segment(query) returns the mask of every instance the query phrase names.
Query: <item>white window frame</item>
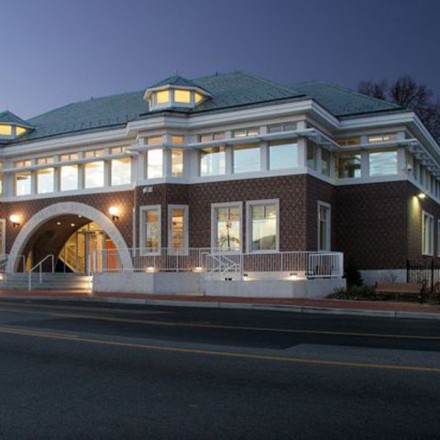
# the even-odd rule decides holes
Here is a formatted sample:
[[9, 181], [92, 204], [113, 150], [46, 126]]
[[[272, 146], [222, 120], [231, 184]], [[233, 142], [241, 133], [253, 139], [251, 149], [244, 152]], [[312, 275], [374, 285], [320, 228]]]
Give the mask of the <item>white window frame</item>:
[[439, 256], [440, 258], [440, 218], [437, 222], [437, 256]]
[[[168, 255], [189, 255], [189, 206], [184, 204], [171, 204], [167, 206], [168, 215], [167, 230], [167, 241]], [[174, 249], [171, 244], [172, 242], [172, 213], [173, 209], [183, 209], [184, 213], [184, 245], [182, 249]]]
[[[139, 208], [140, 210], [139, 214], [140, 222], [139, 241], [140, 255], [145, 256], [161, 256], [162, 240], [162, 209], [161, 205], [144, 205]], [[145, 243], [145, 236], [146, 232], [145, 223], [145, 212], [150, 210], [158, 210], [159, 234], [159, 242], [158, 251], [154, 252], [148, 252]]]
[[[422, 255], [433, 256], [434, 254], [434, 216], [430, 214], [425, 211], [422, 211], [422, 247]], [[430, 220], [429, 223], [431, 227], [429, 231], [425, 231], [425, 218], [428, 218]], [[426, 240], [425, 235], [427, 232], [431, 233], [430, 234], [428, 238], [429, 240], [429, 244], [428, 242], [429, 249], [425, 249], [425, 242]]]
[[[274, 253], [279, 253], [280, 235], [280, 217], [279, 213], [280, 211], [279, 207], [280, 203], [279, 199], [266, 199], [262, 200], [254, 200], [246, 202], [246, 249], [247, 253], [259, 254]], [[276, 229], [276, 248], [273, 250], [252, 250], [251, 241], [252, 234], [252, 223], [251, 214], [251, 207], [261, 205], [268, 205], [271, 204], [276, 204], [276, 216], [277, 220]]]
[[[320, 252], [330, 252], [331, 250], [331, 205], [325, 202], [319, 201], [318, 200], [317, 207], [317, 250]], [[328, 209], [329, 220], [326, 226], [326, 231], [327, 235], [326, 236], [327, 238], [326, 249], [321, 249], [320, 246], [320, 231], [321, 227], [320, 216], [320, 208], [323, 207], [327, 209]]]
[[243, 249], [243, 202], [233, 202], [215, 203], [211, 204], [211, 248], [214, 253], [220, 249], [216, 247], [217, 241], [217, 228], [218, 224], [216, 212], [216, 209], [221, 208], [239, 208], [239, 212], [240, 216], [239, 218], [240, 224], [239, 233], [240, 245], [240, 249], [237, 251], [229, 250], [231, 251], [223, 251], [225, 252], [238, 253], [242, 253]]
[[1, 234], [2, 240], [0, 248], [1, 255], [5, 255], [6, 249], [6, 219], [0, 219], [0, 224]]

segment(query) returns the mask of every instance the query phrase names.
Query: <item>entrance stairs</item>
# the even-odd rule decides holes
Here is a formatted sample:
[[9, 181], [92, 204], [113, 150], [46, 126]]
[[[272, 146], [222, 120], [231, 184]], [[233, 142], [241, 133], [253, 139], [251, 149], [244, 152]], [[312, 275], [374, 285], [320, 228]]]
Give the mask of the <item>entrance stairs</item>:
[[[76, 291], [91, 292], [90, 277], [86, 275], [74, 273], [42, 273], [42, 281], [40, 284], [40, 277], [39, 273], [33, 273], [32, 276], [31, 286], [32, 290], [43, 290]], [[2, 274], [3, 279], [0, 283], [0, 290], [28, 290], [29, 278], [29, 273], [14, 273], [12, 274]]]

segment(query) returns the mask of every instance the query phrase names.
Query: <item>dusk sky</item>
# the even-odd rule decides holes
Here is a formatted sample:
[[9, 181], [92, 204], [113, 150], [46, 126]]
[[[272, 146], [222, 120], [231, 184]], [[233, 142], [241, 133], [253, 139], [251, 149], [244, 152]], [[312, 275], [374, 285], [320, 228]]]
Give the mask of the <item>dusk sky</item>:
[[247, 71], [280, 83], [289, 84], [309, 80], [323, 80], [352, 88], [362, 79], [394, 79], [406, 73], [425, 83], [440, 97], [440, 0], [226, 0], [74, 0], [0, 0], [1, 24], [0, 111], [8, 109], [25, 119], [74, 101], [142, 89], [176, 72], [191, 79], [217, 72]]

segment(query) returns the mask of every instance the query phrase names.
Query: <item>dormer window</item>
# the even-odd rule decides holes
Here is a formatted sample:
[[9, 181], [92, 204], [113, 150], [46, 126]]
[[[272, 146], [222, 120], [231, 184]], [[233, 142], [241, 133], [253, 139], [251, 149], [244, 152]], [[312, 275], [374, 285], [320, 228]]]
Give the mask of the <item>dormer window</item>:
[[149, 101], [150, 111], [167, 109], [168, 108], [194, 108], [212, 96], [196, 84], [179, 76], [175, 76], [165, 80], [148, 89], [145, 94], [144, 99]]
[[4, 143], [15, 139], [23, 135], [34, 128], [28, 124], [23, 120], [18, 117], [9, 111], [0, 112], [0, 143]]

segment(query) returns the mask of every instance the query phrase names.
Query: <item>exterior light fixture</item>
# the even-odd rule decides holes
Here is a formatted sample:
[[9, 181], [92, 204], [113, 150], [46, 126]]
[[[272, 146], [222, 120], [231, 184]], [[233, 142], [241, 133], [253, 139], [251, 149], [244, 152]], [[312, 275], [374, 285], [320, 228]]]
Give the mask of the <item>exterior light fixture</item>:
[[194, 272], [196, 273], [200, 273], [203, 272], [203, 268], [204, 267], [198, 266], [194, 268]]
[[9, 217], [11, 218], [9, 218], [14, 228], [20, 226], [21, 222], [21, 216], [17, 214], [14, 214]]
[[421, 193], [418, 194], [417, 197], [422, 200], [426, 198], [426, 194], [421, 192]]
[[150, 266], [146, 268], [146, 272], [149, 273], [153, 273], [155, 272], [155, 268], [154, 266]]
[[115, 221], [119, 219], [119, 209], [117, 207], [113, 206], [111, 206], [108, 211], [111, 216], [113, 221]]

